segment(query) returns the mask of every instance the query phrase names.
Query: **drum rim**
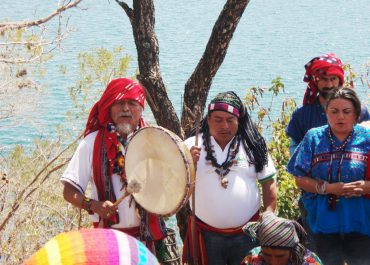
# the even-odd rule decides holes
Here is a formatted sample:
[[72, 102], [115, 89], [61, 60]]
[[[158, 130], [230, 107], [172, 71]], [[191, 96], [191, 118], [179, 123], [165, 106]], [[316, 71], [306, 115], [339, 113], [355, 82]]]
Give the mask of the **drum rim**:
[[[140, 204], [139, 205], [144, 208], [147, 212], [158, 215], [165, 216], [163, 217], [171, 216], [177, 213], [181, 208], [181, 206], [184, 206], [186, 202], [189, 198], [191, 194], [195, 188], [193, 183], [191, 183], [191, 175], [193, 171], [194, 177], [194, 183], [195, 181], [195, 170], [191, 155], [187, 156], [181, 148], [179, 148], [179, 144], [185, 145], [180, 137], [171, 131], [161, 126], [153, 125], [149, 125], [151, 126], [146, 126], [138, 129], [137, 131], [133, 133], [128, 142], [125, 152], [124, 167], [126, 171], [126, 154], [128, 153], [132, 137], [133, 138], [146, 129], [156, 129], [161, 131], [167, 134], [173, 143], [175, 144], [181, 155], [184, 161], [191, 159], [189, 163], [185, 163], [186, 175], [186, 184], [184, 188], [185, 190], [184, 195], [179, 204], [175, 208], [175, 209], [165, 214], [159, 214], [151, 211], [146, 208]], [[133, 192], [132, 196], [134, 197], [136, 203], [138, 203], [135, 198], [135, 194]], [[177, 137], [179, 141], [177, 142], [174, 137]], [[173, 135], [169, 134], [170, 131]], [[127, 173], [126, 178], [127, 180]]]

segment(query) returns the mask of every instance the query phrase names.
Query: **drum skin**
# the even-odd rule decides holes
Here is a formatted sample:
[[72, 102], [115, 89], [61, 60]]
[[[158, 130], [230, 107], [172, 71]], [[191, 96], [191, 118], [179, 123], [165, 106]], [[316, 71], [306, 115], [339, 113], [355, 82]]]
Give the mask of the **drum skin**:
[[136, 202], [149, 212], [165, 216], [169, 216], [175, 214], [187, 201], [194, 190], [195, 170], [193, 161], [189, 150], [180, 138], [169, 130], [159, 126], [142, 127], [133, 135], [128, 144], [126, 151], [124, 166], [128, 183], [134, 180], [140, 184], [140, 189], [137, 193], [133, 193]]

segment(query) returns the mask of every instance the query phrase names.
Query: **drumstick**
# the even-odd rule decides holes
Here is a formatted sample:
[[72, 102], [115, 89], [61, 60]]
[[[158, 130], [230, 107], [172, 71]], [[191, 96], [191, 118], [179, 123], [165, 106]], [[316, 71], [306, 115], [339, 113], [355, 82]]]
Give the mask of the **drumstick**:
[[114, 208], [115, 207], [121, 202], [128, 196], [132, 194], [132, 193], [136, 193], [140, 192], [141, 188], [141, 187], [140, 183], [135, 180], [132, 180], [128, 185], [126, 190], [124, 194], [114, 203], [113, 204]]
[[[194, 191], [192, 195], [192, 217], [191, 215], [192, 221], [192, 225], [193, 253], [193, 259], [194, 265], [197, 265], [197, 253], [195, 237], [195, 227], [196, 229], [195, 222], [195, 183], [194, 186]], [[200, 124], [201, 114], [200, 108], [197, 105], [195, 108], [196, 117], [195, 132], [195, 146], [199, 147], [198, 146], [199, 125]], [[194, 164], [195, 170], [196, 173], [197, 164]]]

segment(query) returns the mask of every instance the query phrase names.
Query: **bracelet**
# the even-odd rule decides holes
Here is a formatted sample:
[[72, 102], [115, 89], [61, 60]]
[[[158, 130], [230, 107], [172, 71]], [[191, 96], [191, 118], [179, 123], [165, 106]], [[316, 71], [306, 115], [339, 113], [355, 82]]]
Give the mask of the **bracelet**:
[[325, 194], [326, 194], [326, 184], [327, 182], [326, 181], [319, 183], [320, 182], [316, 182], [316, 187], [315, 185], [316, 191], [317, 193], [322, 195]]
[[90, 214], [94, 214], [92, 210], [91, 209], [91, 205], [93, 200], [90, 198], [84, 196], [84, 197], [81, 203], [82, 208], [88, 212]]

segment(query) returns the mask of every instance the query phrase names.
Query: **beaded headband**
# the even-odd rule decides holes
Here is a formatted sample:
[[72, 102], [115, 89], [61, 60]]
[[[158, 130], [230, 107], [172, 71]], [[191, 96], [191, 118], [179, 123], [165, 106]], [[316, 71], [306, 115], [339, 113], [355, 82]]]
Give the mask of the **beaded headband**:
[[239, 110], [236, 108], [228, 104], [219, 102], [217, 103], [213, 103], [209, 104], [208, 108], [208, 112], [209, 111], [219, 110], [228, 112], [234, 115], [239, 118], [240, 116]]

